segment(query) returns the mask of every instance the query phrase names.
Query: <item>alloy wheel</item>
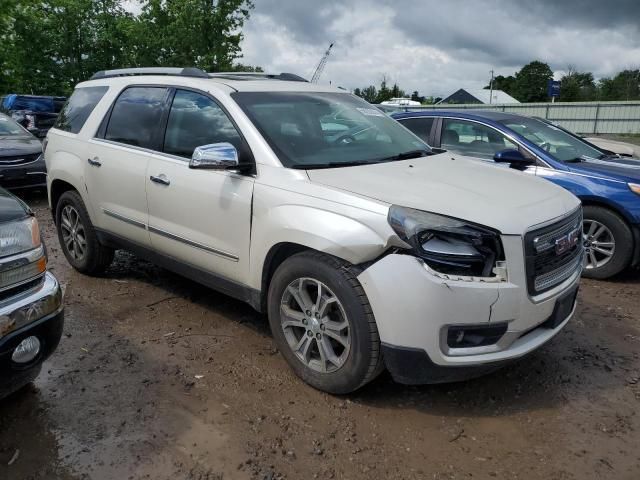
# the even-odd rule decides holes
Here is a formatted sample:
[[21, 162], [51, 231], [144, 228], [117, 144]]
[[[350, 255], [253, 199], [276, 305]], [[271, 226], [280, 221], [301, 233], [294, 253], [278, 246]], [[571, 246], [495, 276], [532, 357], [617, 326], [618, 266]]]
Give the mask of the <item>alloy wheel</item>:
[[79, 261], [83, 259], [86, 253], [87, 245], [85, 230], [84, 226], [81, 221], [78, 211], [71, 205], [67, 205], [62, 209], [61, 220], [61, 227], [64, 246], [70, 256], [75, 260]]
[[312, 370], [322, 373], [331, 373], [341, 368], [347, 360], [351, 346], [351, 328], [343, 306], [335, 294], [323, 283], [312, 278], [299, 278], [290, 283], [283, 293], [280, 306], [280, 316], [282, 329], [289, 346], [299, 360]]
[[603, 224], [597, 221], [589, 219], [585, 219], [583, 223], [583, 235], [586, 257], [586, 269], [590, 269], [599, 268], [607, 264], [612, 258], [615, 252], [615, 239], [610, 229]]

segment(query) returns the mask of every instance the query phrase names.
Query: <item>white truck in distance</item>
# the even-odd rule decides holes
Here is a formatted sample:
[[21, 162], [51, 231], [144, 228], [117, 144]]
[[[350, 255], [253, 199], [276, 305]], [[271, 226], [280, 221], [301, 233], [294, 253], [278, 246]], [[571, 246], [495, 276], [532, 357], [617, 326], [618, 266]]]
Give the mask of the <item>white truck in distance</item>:
[[275, 342], [294, 372], [313, 387], [336, 394], [350, 393], [372, 380], [385, 368], [401, 383], [445, 382], [477, 376], [534, 351], [558, 333], [572, 316], [582, 267], [581, 206], [573, 195], [549, 182], [446, 153], [437, 155], [415, 135], [364, 101], [342, 90], [311, 84], [292, 74], [208, 74], [194, 68], [107, 70], [78, 85], [48, 136], [45, 153], [50, 203], [64, 253], [72, 267], [91, 276], [106, 271], [117, 249], [124, 249], [251, 304], [256, 310], [267, 313]]

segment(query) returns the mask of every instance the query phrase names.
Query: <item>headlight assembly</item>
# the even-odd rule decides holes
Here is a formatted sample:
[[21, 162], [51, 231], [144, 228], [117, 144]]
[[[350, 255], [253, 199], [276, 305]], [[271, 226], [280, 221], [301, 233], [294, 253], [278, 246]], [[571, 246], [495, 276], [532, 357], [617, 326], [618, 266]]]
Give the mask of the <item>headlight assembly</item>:
[[500, 267], [500, 271], [504, 270], [504, 257], [499, 232], [462, 220], [395, 205], [390, 208], [388, 218], [389, 224], [402, 240], [411, 246], [413, 254], [422, 259], [432, 270], [446, 275], [470, 277], [497, 277], [496, 267]]
[[23, 220], [8, 222], [0, 224], [0, 291], [37, 277], [45, 272], [47, 263], [44, 249], [41, 240], [37, 221], [33, 216]]
[[640, 195], [640, 184], [628, 183], [628, 187], [635, 193]]

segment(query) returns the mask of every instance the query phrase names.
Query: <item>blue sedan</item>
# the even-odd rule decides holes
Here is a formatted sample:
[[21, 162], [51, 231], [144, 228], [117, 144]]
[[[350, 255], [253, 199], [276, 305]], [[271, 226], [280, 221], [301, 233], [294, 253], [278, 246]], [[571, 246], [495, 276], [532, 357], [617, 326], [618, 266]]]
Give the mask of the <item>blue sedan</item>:
[[621, 157], [601, 149], [564, 129], [540, 119], [499, 112], [481, 111], [453, 111], [435, 110], [429, 111], [394, 113], [392, 116], [434, 148], [438, 148], [481, 160], [519, 169], [526, 173], [545, 178], [567, 189], [581, 199], [584, 207], [583, 235], [586, 249], [585, 276], [602, 279], [615, 275], [630, 266], [640, 266], [640, 161]]

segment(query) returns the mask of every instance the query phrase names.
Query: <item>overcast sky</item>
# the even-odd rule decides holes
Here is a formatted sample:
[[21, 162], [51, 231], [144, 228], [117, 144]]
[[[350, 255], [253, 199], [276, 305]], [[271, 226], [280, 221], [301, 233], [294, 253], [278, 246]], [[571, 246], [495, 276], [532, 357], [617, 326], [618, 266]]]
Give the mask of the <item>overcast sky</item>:
[[493, 0], [254, 0], [255, 7], [245, 27], [242, 63], [261, 66], [269, 72], [293, 72], [309, 78], [330, 42], [336, 42], [321, 80], [351, 89], [379, 83], [384, 75], [408, 91], [417, 90], [424, 95], [442, 96], [462, 87], [479, 88], [487, 84], [491, 68], [498, 74], [509, 75], [533, 59], [548, 62], [558, 77], [571, 64], [581, 71], [592, 71], [597, 78], [610, 75], [624, 68], [640, 67], [640, 0], [535, 0], [529, 1]]

